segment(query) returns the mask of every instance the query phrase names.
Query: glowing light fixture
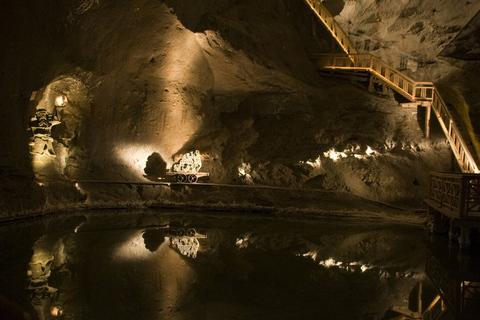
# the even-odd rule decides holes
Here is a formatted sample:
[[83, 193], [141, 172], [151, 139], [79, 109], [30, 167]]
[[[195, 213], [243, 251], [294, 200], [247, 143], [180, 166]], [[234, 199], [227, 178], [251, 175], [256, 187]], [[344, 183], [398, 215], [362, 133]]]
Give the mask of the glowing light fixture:
[[62, 306], [51, 306], [50, 311], [50, 312], [53, 317], [59, 317], [63, 315], [63, 311], [61, 307]]
[[55, 106], [59, 107], [64, 106], [65, 106], [68, 101], [67, 97], [64, 95], [58, 95], [55, 99]]

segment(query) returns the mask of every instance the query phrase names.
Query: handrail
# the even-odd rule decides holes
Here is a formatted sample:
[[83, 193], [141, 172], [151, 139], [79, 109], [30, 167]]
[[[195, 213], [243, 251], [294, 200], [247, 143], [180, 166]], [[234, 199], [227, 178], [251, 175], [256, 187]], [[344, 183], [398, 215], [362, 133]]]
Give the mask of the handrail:
[[437, 89], [435, 87], [435, 93], [432, 102], [432, 107], [443, 130], [450, 144], [452, 150], [463, 172], [470, 173], [479, 173], [480, 171], [462, 136], [462, 135], [449, 110], [446, 104], [439, 94]]
[[313, 54], [308, 56], [313, 60], [316, 60], [319, 67], [325, 69], [337, 69], [360, 70], [369, 71], [411, 101], [424, 100], [429, 101], [433, 100], [434, 83], [430, 82], [417, 82], [405, 75], [376, 56], [369, 54], [352, 54], [348, 55], [340, 54]]
[[337, 69], [360, 70], [368, 71], [408, 99], [413, 102], [425, 101], [430, 103], [449, 142], [453, 152], [463, 172], [479, 173], [480, 171], [453, 117], [446, 104], [439, 94], [438, 90], [432, 82], [418, 82], [403, 74], [376, 56], [369, 54], [352, 54], [348, 55], [326, 54], [309, 55], [312, 60], [316, 60], [318, 66], [323, 69]]
[[335, 20], [332, 14], [325, 7], [320, 0], [304, 0], [311, 8], [316, 14], [320, 21], [325, 25], [339, 45], [343, 49], [345, 53], [350, 54], [357, 54], [359, 53], [356, 47], [340, 26]]
[[480, 213], [480, 174], [456, 173], [444, 173], [432, 172], [430, 175], [430, 191], [429, 200], [439, 207], [444, 208], [457, 215], [460, 217], [468, 217], [474, 215], [478, 216]]
[[422, 318], [424, 320], [435, 320], [440, 318], [438, 317], [444, 313], [445, 307], [440, 295], [437, 295], [430, 305], [424, 312]]
[[324, 54], [320, 55], [310, 55], [310, 58], [315, 59], [321, 68], [330, 69], [337, 69], [364, 70], [371, 73], [408, 99], [413, 102], [423, 101], [428, 102], [433, 109], [446, 136], [450, 144], [452, 150], [463, 172], [479, 173], [480, 171], [466, 143], [447, 106], [435, 86], [432, 82], [418, 82], [401, 73], [401, 72], [375, 56], [370, 54], [360, 54], [352, 42], [320, 0], [305, 0], [306, 2], [316, 14], [317, 17], [321, 20], [347, 55]]

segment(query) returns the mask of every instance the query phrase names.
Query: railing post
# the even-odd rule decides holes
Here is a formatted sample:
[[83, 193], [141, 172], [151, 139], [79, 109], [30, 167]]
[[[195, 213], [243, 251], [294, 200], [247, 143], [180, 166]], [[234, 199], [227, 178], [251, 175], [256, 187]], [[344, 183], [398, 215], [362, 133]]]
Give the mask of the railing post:
[[443, 177], [441, 177], [440, 182], [440, 207], [443, 207], [443, 204], [446, 192], [446, 187], [445, 178]]
[[459, 196], [460, 206], [459, 211], [460, 217], [468, 216], [468, 213], [466, 209], [467, 208], [466, 204], [467, 198], [469, 180], [467, 176], [463, 175], [461, 176]]
[[430, 138], [430, 127], [431, 109], [431, 103], [428, 103], [426, 113], [425, 122], [426, 130], [426, 137], [427, 139]]
[[[332, 40], [332, 51], [335, 50], [336, 43], [341, 47], [350, 61], [349, 63], [342, 59], [335, 57], [332, 58], [333, 62], [332, 68], [338, 67], [345, 68], [366, 68], [364, 64], [369, 63], [368, 69], [386, 84], [391, 85], [393, 89], [398, 91], [413, 102], [419, 99], [429, 100], [439, 120], [441, 126], [447, 136], [455, 156], [462, 167], [463, 171], [476, 172], [480, 171], [470, 153], [469, 149], [455, 125], [451, 116], [444, 102], [438, 94], [432, 82], [416, 82], [408, 77], [403, 75], [397, 70], [373, 55], [369, 54], [367, 59], [363, 60], [359, 55], [358, 51], [348, 36], [336, 22], [333, 17], [324, 6], [321, 0], [307, 0], [306, 2], [310, 5], [319, 19], [333, 35]], [[427, 111], [426, 133], [427, 139], [430, 135], [430, 128], [428, 120], [431, 116], [431, 107]], [[369, 86], [369, 90], [373, 89], [371, 80]], [[314, 29], [312, 33], [317, 33]]]

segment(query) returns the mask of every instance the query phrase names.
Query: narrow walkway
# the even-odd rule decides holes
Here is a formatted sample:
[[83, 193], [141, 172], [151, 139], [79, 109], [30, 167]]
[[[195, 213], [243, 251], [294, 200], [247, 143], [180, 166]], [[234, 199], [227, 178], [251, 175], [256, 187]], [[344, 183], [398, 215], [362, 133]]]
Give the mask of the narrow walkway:
[[[370, 54], [359, 54], [353, 43], [325, 7], [320, 0], [304, 0], [314, 12], [316, 16], [326, 27], [346, 54], [325, 54], [311, 55], [310, 58], [314, 61], [320, 69], [340, 70], [365, 71], [369, 72], [371, 76], [369, 89], [373, 87], [373, 77], [377, 79], [405, 97], [410, 101], [427, 108], [427, 121], [429, 121], [432, 108], [449, 142], [453, 152], [463, 172], [468, 173], [480, 173], [478, 166], [463, 137], [460, 130], [446, 104], [435, 86], [432, 82], [418, 82], [402, 74], [401, 72], [375, 56]], [[427, 138], [429, 135], [429, 127], [427, 126]]]

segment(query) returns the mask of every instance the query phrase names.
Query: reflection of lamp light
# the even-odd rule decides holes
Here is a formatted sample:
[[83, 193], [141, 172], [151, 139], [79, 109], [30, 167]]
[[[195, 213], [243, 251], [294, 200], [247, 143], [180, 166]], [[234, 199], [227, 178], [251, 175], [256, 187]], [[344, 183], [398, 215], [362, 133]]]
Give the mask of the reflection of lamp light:
[[61, 307], [62, 306], [51, 306], [50, 311], [51, 315], [54, 317], [58, 317], [63, 315], [63, 311]]
[[55, 99], [55, 106], [59, 107], [64, 106], [65, 106], [68, 101], [67, 97], [64, 95], [58, 95]]

